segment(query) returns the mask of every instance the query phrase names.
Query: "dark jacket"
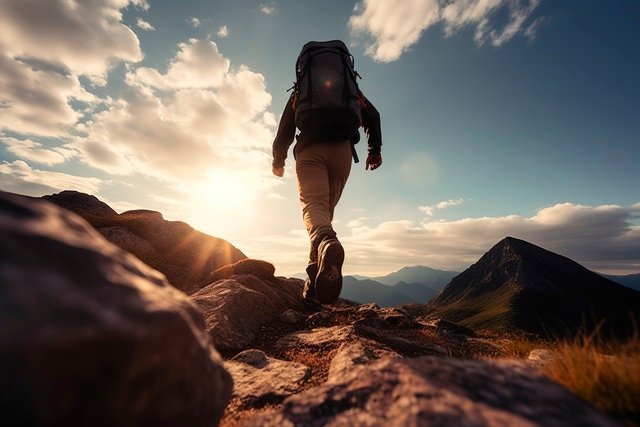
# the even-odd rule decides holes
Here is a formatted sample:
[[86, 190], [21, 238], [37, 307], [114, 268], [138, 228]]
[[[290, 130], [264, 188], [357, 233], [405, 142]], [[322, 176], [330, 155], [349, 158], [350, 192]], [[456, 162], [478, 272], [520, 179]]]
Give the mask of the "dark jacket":
[[[292, 105], [293, 94], [289, 99], [285, 107], [281, 117], [278, 129], [273, 145], [273, 167], [284, 167], [288, 150], [294, 139], [296, 130], [295, 121], [295, 112]], [[368, 154], [377, 155], [381, 153], [382, 140], [380, 118], [379, 112], [367, 98], [363, 96], [365, 104], [361, 110], [362, 124], [367, 136], [368, 148]], [[318, 139], [317, 135], [305, 134], [302, 133], [297, 136], [297, 143], [294, 149], [294, 158], [296, 153], [300, 151], [307, 145]], [[359, 132], [352, 137], [352, 142], [357, 142], [359, 139]]]

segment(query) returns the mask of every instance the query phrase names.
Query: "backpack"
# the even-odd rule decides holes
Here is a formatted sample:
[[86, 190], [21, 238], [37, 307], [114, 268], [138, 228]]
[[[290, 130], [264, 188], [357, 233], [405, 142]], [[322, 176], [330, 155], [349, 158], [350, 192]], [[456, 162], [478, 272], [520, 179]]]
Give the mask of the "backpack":
[[353, 139], [361, 124], [361, 108], [364, 102], [356, 80], [359, 75], [354, 68], [354, 59], [345, 44], [339, 40], [323, 42], [310, 41], [304, 45], [296, 62], [296, 81], [293, 87], [294, 91], [292, 105], [295, 112], [295, 123], [297, 128], [304, 132], [313, 133], [316, 137], [330, 141], [335, 140]]

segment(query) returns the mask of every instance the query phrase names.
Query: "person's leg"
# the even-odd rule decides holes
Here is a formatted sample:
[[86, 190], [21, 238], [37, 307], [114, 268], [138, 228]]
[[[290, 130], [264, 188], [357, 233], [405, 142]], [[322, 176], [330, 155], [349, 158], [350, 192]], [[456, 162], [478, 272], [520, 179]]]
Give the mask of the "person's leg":
[[[332, 303], [336, 301], [342, 289], [342, 265], [345, 257], [344, 250], [332, 228], [329, 232], [321, 233], [318, 243], [318, 272], [316, 278], [316, 296], [321, 303]], [[350, 141], [345, 141], [338, 144], [332, 144], [326, 148], [326, 153], [329, 176], [329, 218], [333, 219], [334, 211], [345, 186], [350, 172], [352, 156]]]
[[307, 147], [296, 155], [296, 172], [299, 194], [302, 210], [303, 221], [310, 237], [310, 249], [308, 265], [306, 269], [308, 278], [305, 282], [303, 296], [307, 301], [316, 299], [315, 286], [315, 279], [318, 271], [317, 267], [318, 243], [323, 230], [331, 229], [329, 174], [323, 150], [316, 144]]
[[[309, 278], [305, 283], [304, 298], [317, 298], [316, 287], [317, 276], [321, 278], [321, 303], [333, 303], [340, 293], [342, 280], [341, 269], [344, 257], [343, 249], [337, 240], [336, 234], [331, 225], [334, 211], [348, 177], [351, 165], [351, 147], [349, 141], [337, 144], [333, 143], [323, 144], [319, 143], [308, 146], [302, 151], [298, 153], [296, 161], [296, 171], [304, 223], [310, 237], [310, 253], [307, 271]], [[320, 264], [318, 257], [318, 250], [322, 242], [327, 242], [323, 247], [324, 263]]]

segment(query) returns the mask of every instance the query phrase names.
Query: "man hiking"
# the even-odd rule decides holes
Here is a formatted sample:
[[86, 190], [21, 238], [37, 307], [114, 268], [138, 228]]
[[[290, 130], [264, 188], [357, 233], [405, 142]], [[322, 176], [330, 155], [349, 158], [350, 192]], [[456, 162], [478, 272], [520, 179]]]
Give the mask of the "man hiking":
[[294, 139], [296, 128], [300, 129], [293, 152], [296, 163], [296, 173], [304, 223], [310, 238], [310, 251], [303, 297], [308, 308], [319, 310], [322, 304], [332, 304], [337, 300], [342, 288], [342, 265], [344, 261], [344, 250], [337, 237], [332, 225], [334, 210], [340, 198], [350, 172], [352, 156], [358, 162], [354, 146], [360, 139], [359, 126], [363, 127], [367, 135], [368, 149], [365, 170], [375, 170], [382, 165], [380, 116], [377, 110], [358, 88], [353, 58], [342, 41], [336, 40], [325, 42], [310, 42], [304, 45], [296, 64], [296, 81], [293, 92], [284, 108], [273, 145], [272, 173], [282, 178], [288, 150]]

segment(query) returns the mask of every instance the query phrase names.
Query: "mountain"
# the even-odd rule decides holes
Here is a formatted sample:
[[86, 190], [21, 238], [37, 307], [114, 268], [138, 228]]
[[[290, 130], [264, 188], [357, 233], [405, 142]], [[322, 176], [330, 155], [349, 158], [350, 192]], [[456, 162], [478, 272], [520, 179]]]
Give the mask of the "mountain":
[[225, 240], [210, 236], [194, 229], [183, 221], [166, 221], [161, 213], [148, 210], [133, 210], [119, 214], [105, 203], [93, 196], [75, 191], [64, 191], [60, 193], [41, 197], [44, 199], [81, 216], [108, 240], [137, 257], [148, 265], [162, 272], [175, 287], [188, 294], [195, 292], [211, 282], [211, 273], [219, 268], [247, 258], [242, 252]]
[[626, 275], [602, 275], [606, 278], [615, 282], [636, 290], [640, 291], [640, 273], [636, 274]]
[[447, 271], [434, 269], [423, 266], [417, 265], [404, 267], [397, 271], [380, 277], [372, 277], [371, 279], [389, 286], [393, 286], [401, 282], [410, 283], [419, 283], [438, 291], [443, 287], [454, 277], [460, 272]]
[[391, 287], [392, 289], [409, 297], [415, 301], [422, 303], [426, 303], [434, 297], [439, 293], [442, 288], [434, 289], [422, 283], [408, 283], [402, 281]]
[[548, 336], [574, 334], [581, 328], [592, 330], [602, 321], [602, 332], [623, 335], [633, 331], [631, 315], [637, 319], [640, 312], [640, 293], [605, 278], [564, 257], [519, 239], [508, 237], [498, 243], [477, 262], [450, 282], [430, 304], [434, 314], [473, 328], [504, 329], [515, 329]]
[[375, 303], [381, 307], [388, 307], [419, 302], [391, 287], [370, 279], [359, 280], [352, 276], [345, 276], [343, 279], [343, 287], [340, 297], [349, 300], [361, 303]]
[[397, 271], [379, 277], [351, 276], [359, 280], [370, 280], [393, 288], [397, 292], [406, 295], [413, 302], [426, 303], [439, 293], [452, 278], [460, 273], [457, 272], [433, 269], [425, 266], [416, 265], [414, 266], [406, 266]]

